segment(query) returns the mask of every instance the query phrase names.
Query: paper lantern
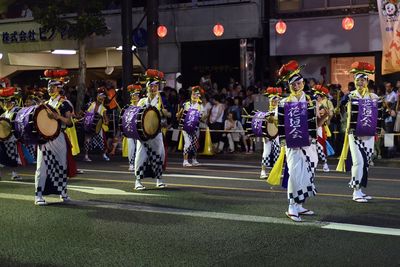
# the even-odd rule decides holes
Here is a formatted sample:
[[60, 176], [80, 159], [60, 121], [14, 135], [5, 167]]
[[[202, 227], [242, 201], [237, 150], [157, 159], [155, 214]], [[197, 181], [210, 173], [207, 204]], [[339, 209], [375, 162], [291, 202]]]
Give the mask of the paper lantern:
[[213, 32], [215, 36], [219, 37], [223, 35], [224, 31], [224, 27], [219, 23], [217, 23], [213, 28]]
[[287, 27], [286, 23], [282, 20], [280, 20], [276, 23], [275, 28], [277, 33], [280, 34], [284, 34], [286, 31]]
[[166, 26], [162, 25], [159, 25], [157, 29], [157, 34], [160, 38], [164, 38], [167, 34], [168, 31]]
[[350, 17], [346, 17], [342, 19], [342, 27], [343, 29], [348, 31], [353, 29], [354, 25], [354, 19]]

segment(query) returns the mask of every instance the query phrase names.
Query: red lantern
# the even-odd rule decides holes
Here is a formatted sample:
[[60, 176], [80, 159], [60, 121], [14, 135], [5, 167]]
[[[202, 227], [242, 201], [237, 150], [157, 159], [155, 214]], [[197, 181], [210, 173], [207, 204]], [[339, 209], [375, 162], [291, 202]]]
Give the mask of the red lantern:
[[157, 34], [160, 38], [164, 38], [166, 36], [168, 31], [167, 32], [167, 27], [163, 25], [159, 25], [157, 29]]
[[287, 27], [286, 23], [282, 20], [280, 20], [276, 23], [275, 28], [277, 33], [280, 34], [284, 34], [286, 31]]
[[353, 18], [349, 17], [346, 17], [342, 19], [342, 27], [343, 29], [348, 31], [353, 29], [354, 25], [354, 21]]
[[223, 35], [224, 31], [224, 27], [219, 23], [217, 23], [213, 28], [213, 32], [216, 37], [219, 37]]

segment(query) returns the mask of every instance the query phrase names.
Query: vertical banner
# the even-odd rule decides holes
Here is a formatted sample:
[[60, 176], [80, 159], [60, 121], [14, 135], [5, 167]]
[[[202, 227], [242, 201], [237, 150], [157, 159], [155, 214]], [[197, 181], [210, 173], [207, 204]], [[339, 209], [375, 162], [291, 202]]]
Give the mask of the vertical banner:
[[400, 30], [399, 26], [400, 6], [400, 0], [377, 0], [380, 23], [382, 38], [383, 53], [382, 56], [382, 75], [388, 74], [400, 71]]

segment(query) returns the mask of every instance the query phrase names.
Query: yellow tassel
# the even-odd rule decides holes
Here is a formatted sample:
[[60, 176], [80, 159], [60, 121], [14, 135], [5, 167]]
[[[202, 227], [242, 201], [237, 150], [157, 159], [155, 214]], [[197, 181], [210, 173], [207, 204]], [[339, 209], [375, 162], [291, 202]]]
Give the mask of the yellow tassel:
[[346, 172], [346, 166], [345, 162], [347, 158], [348, 154], [349, 146], [349, 142], [348, 133], [346, 132], [343, 146], [341, 154], [339, 160], [336, 170], [340, 172]]
[[72, 122], [73, 123], [72, 127], [66, 128], [65, 133], [67, 134], [68, 138], [70, 141], [72, 147], [71, 152], [72, 150], [72, 155], [75, 156], [80, 153], [80, 149], [77, 136], [75, 125], [75, 121], [73, 119]]
[[162, 133], [164, 137], [166, 136], [168, 129], [166, 127], [162, 127], [161, 130]]
[[180, 135], [178, 146], [178, 151], [182, 151], [183, 149], [183, 133], [181, 130]]
[[281, 146], [281, 150], [279, 156], [272, 169], [268, 177], [267, 182], [272, 185], [280, 185], [281, 183], [281, 179], [282, 171], [284, 163], [285, 151], [285, 146]]
[[102, 128], [104, 132], [108, 132], [109, 130], [109, 126], [105, 124], [102, 124]]
[[128, 140], [124, 135], [122, 142], [122, 157], [128, 157], [129, 152], [128, 149]]
[[332, 135], [331, 130], [330, 132], [329, 126], [325, 124], [324, 127], [326, 134], [327, 137], [331, 137]]

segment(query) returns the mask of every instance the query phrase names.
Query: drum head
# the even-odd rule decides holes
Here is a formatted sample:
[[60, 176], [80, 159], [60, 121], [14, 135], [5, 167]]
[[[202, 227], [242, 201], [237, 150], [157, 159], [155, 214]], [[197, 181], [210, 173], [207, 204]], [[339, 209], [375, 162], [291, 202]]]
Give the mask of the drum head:
[[60, 130], [60, 124], [57, 120], [53, 119], [49, 119], [48, 112], [44, 106], [40, 107], [38, 107], [35, 114], [35, 122], [37, 130], [40, 135], [47, 140], [50, 140], [54, 138], [59, 134]]
[[155, 137], [158, 133], [160, 130], [161, 125], [160, 124], [160, 115], [158, 111], [154, 108], [148, 108], [148, 109], [144, 111], [142, 120], [143, 128], [144, 133], [146, 137], [150, 139]]
[[7, 140], [11, 137], [12, 131], [12, 126], [10, 122], [11, 121], [6, 118], [0, 118], [0, 140], [3, 141]]
[[277, 137], [278, 133], [278, 128], [275, 123], [268, 122], [267, 124], [266, 131], [267, 137], [271, 139], [275, 139]]

